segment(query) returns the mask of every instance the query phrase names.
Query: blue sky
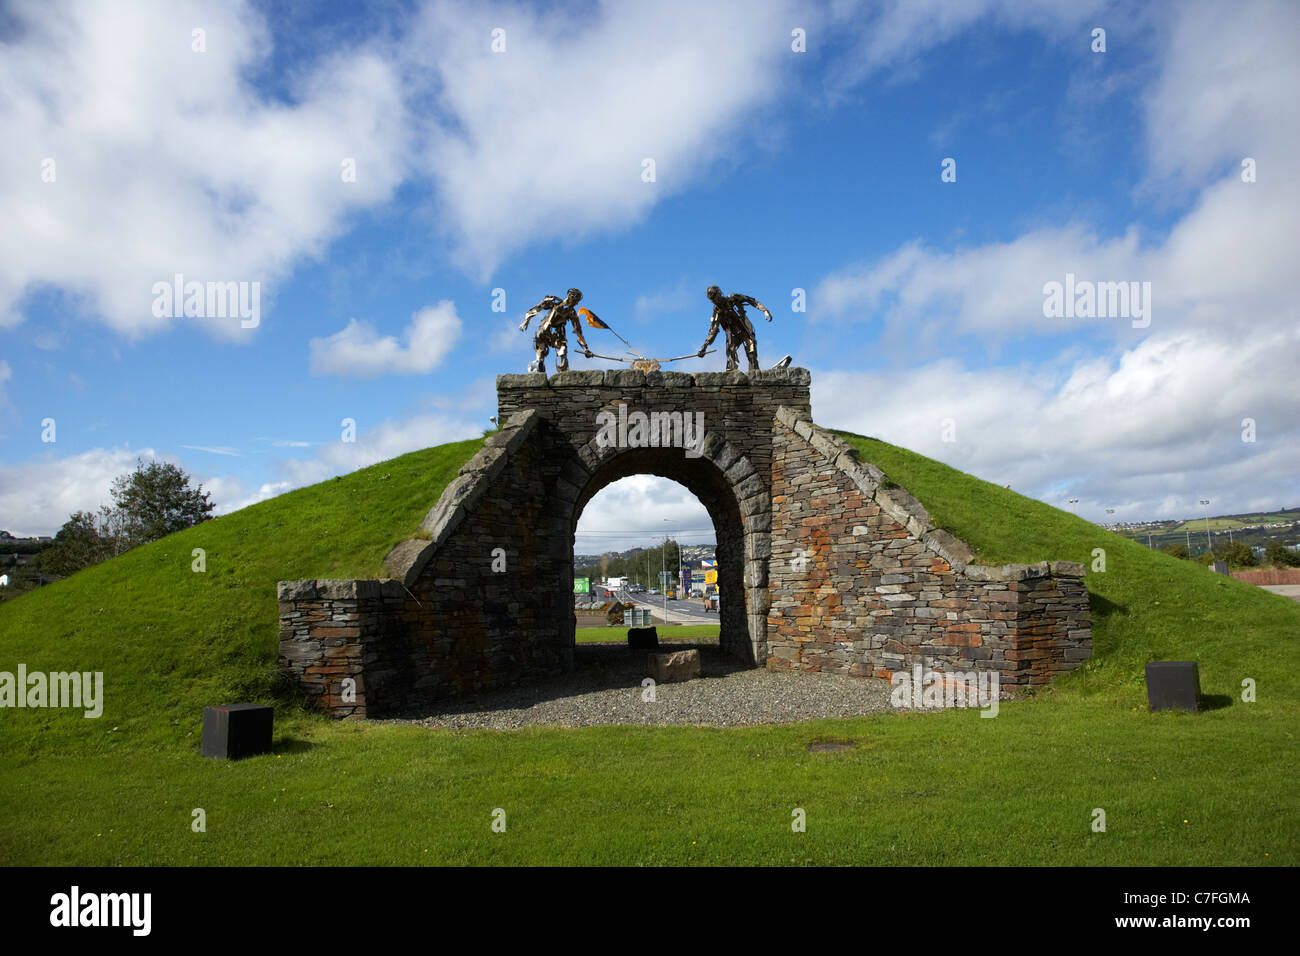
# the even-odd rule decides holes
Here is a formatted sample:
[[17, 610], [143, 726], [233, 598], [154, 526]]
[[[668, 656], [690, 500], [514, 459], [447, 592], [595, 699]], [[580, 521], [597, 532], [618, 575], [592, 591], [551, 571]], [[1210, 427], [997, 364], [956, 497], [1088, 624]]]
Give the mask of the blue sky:
[[[494, 375], [526, 370], [532, 337], [515, 328], [541, 296], [580, 286], [590, 307], [647, 355], [681, 355], [697, 349], [708, 327], [707, 284], [759, 297], [776, 317], [757, 329], [764, 366], [788, 353], [813, 372], [813, 410], [819, 423], [881, 437], [1050, 502], [1098, 519], [1194, 516], [1205, 496], [1217, 513], [1296, 505], [1298, 315], [1292, 284], [1300, 193], [1297, 46], [1300, 8], [1293, 4], [966, 3], [466, 4], [141, 4], [13, 4], [0, 20], [0, 122], [8, 141], [0, 162], [0, 528], [52, 534], [72, 511], [105, 503], [110, 482], [143, 454], [177, 462], [204, 482], [223, 512], [420, 447], [477, 435], [495, 411]], [[584, 534], [626, 545], [611, 532], [708, 525], [697, 503], [672, 483], [637, 478], [602, 492], [583, 519]], [[1151, 323], [1044, 317], [1043, 285], [1065, 278], [1152, 283]], [[153, 315], [153, 284], [179, 273], [191, 280], [260, 283], [260, 322]], [[621, 354], [612, 335], [589, 331], [595, 351]], [[715, 355], [677, 364], [683, 371], [722, 367]], [[357, 442], [340, 441], [342, 419], [357, 421]], [[956, 182], [941, 182], [941, 162], [956, 159]], [[805, 290], [807, 312], [792, 312], [793, 289]], [[1242, 159], [1255, 160], [1257, 180], [1242, 182]], [[506, 313], [492, 312], [493, 289], [505, 290]], [[655, 182], [642, 181], [643, 159], [655, 159]], [[796, 27], [806, 33], [806, 52], [791, 49]]]

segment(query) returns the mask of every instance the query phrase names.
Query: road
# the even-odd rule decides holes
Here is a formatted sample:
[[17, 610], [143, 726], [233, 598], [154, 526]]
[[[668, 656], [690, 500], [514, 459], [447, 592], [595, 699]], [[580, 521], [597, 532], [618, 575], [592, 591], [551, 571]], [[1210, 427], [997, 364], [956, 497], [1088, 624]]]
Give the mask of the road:
[[[717, 624], [719, 620], [718, 613], [705, 611], [697, 598], [687, 600], [667, 601], [667, 622], [673, 624]], [[618, 600], [631, 603], [651, 609], [653, 619], [664, 622], [664, 601], [662, 596], [653, 596], [637, 592], [620, 591], [617, 595]]]

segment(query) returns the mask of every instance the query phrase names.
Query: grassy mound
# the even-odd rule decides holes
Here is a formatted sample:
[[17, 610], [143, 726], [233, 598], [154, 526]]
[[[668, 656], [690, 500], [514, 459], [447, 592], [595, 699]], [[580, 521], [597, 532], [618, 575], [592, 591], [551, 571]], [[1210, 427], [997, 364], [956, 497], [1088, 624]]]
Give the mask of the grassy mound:
[[[268, 500], [141, 547], [0, 606], [0, 670], [14, 672], [21, 661], [29, 671], [103, 671], [105, 711], [98, 720], [83, 719], [79, 710], [55, 709], [0, 712], [0, 743], [4, 752], [163, 748], [192, 744], [196, 709], [206, 704], [244, 700], [271, 702], [277, 684], [276, 651], [278, 640], [277, 581], [318, 578], [368, 578], [385, 576], [382, 559], [396, 542], [413, 536], [428, 510], [461, 467], [482, 445], [479, 439], [423, 450]], [[195, 548], [205, 551], [206, 572], [192, 571]]]
[[860, 449], [865, 460], [872, 462], [924, 504], [935, 523], [969, 542], [982, 564], [1033, 563], [1045, 560], [1070, 560], [1085, 564], [1094, 620], [1094, 658], [1085, 669], [1057, 683], [1058, 688], [1077, 686], [1086, 692], [1129, 687], [1121, 699], [1144, 699], [1144, 664], [1154, 660], [1198, 660], [1203, 693], [1240, 697], [1242, 679], [1267, 677], [1271, 692], [1295, 700], [1300, 694], [1300, 604], [1162, 553], [1063, 511], [884, 442], [839, 431], [840, 436]]
[[[412, 533], [448, 481], [481, 444], [475, 440], [418, 452], [213, 520], [0, 606], [0, 671], [104, 671], [105, 713], [96, 721], [69, 710], [0, 710], [0, 851], [10, 863], [103, 865], [529, 863], [1267, 865], [1300, 864], [1300, 818], [1295, 799], [1299, 604], [1158, 553], [1021, 495], [873, 439], [844, 435], [989, 563], [1072, 559], [1092, 567], [1101, 548], [1106, 568], [1088, 573], [1094, 616], [1095, 659], [1031, 701], [1004, 705], [995, 720], [964, 710], [737, 729], [609, 727], [459, 733], [376, 723], [339, 723], [298, 711], [281, 695], [274, 754], [229, 764], [197, 756], [201, 706], [223, 700], [276, 700], [276, 580], [381, 576], [383, 554]], [[1198, 659], [1203, 689], [1218, 706], [1198, 716], [1144, 711], [1143, 664], [1154, 659]], [[830, 738], [855, 744], [845, 753], [809, 753], [807, 744]], [[490, 831], [490, 812], [499, 806], [509, 812], [509, 835]], [[807, 809], [808, 833], [791, 836], [791, 808]], [[207, 811], [207, 833], [189, 829], [195, 807]], [[1092, 832], [1093, 809], [1108, 812], [1107, 833]], [[1245, 678], [1257, 682], [1258, 703], [1241, 702]], [[191, 571], [194, 548], [206, 549], [207, 572]]]

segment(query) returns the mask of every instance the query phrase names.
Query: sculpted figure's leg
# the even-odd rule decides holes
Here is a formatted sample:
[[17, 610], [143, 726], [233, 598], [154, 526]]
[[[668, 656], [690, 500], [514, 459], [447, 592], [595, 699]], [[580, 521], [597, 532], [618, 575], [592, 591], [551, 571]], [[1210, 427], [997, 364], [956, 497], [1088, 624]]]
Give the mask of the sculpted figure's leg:
[[535, 349], [536, 359], [530, 368], [530, 372], [539, 372], [545, 375], [545, 360], [549, 351], [549, 347], [541, 337], [535, 338]]
[[728, 330], [726, 342], [726, 370], [738, 370], [738, 356], [737, 354], [739, 343], [735, 336]]
[[745, 349], [749, 364], [749, 371], [755, 371], [759, 369], [757, 354], [756, 339], [752, 335], [745, 340]]
[[556, 346], [556, 353], [557, 371], [564, 372], [569, 370], [567, 341], [564, 341]]

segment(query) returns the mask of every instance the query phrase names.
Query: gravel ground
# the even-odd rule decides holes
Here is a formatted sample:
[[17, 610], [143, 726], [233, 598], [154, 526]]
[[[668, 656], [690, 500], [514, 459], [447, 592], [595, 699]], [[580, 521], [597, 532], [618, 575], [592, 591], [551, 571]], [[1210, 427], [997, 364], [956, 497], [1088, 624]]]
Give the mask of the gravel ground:
[[511, 729], [532, 725], [572, 727], [612, 724], [685, 725], [728, 727], [857, 716], [891, 710], [889, 685], [883, 681], [814, 673], [775, 672], [741, 666], [726, 658], [716, 645], [662, 643], [661, 651], [698, 647], [702, 658], [702, 677], [687, 682], [657, 684], [655, 702], [642, 701], [643, 657], [623, 646], [587, 645], [577, 647], [573, 672], [541, 684], [501, 690], [440, 703], [429, 715], [384, 721], [444, 729]]

